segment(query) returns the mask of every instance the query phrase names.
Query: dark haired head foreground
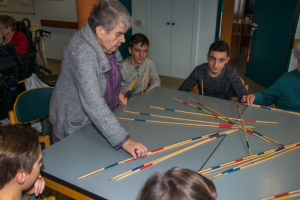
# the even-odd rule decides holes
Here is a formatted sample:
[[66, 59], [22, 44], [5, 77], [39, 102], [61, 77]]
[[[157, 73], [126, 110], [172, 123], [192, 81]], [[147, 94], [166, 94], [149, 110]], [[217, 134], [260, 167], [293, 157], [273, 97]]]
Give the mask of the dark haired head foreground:
[[139, 194], [136, 200], [215, 200], [217, 197], [216, 189], [212, 181], [194, 171], [187, 169], [182, 169], [177, 167], [173, 167], [162, 175], [160, 174], [155, 174], [150, 177], [146, 182]]
[[44, 188], [45, 184], [44, 180], [40, 177], [40, 171], [42, 155], [39, 142], [39, 133], [34, 130], [30, 127], [26, 127], [22, 125], [16, 125], [12, 126], [0, 126], [0, 195], [0, 199], [21, 199], [23, 193], [23, 198], [28, 199], [30, 195], [34, 194], [37, 196], [42, 193]]

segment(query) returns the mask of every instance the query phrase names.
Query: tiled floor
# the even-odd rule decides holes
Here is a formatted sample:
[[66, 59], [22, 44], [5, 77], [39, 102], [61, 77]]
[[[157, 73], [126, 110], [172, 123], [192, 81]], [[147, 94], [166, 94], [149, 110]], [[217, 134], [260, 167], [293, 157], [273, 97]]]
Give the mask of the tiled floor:
[[[243, 52], [243, 54], [233, 62], [231, 64], [232, 67], [234, 67], [239, 75], [244, 81], [246, 85], [249, 85], [249, 91], [248, 91], [250, 94], [262, 91], [266, 89], [255, 82], [245, 76], [246, 70], [246, 56], [247, 56], [246, 52]], [[177, 78], [165, 76], [160, 76], [161, 80], [161, 87], [163, 87], [177, 90], [180, 86], [183, 83], [184, 79]], [[60, 70], [61, 61], [59, 60], [51, 59], [47, 59], [48, 63], [47, 62], [46, 67], [51, 70], [52, 70], [52, 74], [59, 74]], [[72, 199], [64, 195], [60, 194], [59, 195], [59, 200], [72, 200]], [[50, 194], [51, 190], [48, 188], [45, 189], [45, 194]]]

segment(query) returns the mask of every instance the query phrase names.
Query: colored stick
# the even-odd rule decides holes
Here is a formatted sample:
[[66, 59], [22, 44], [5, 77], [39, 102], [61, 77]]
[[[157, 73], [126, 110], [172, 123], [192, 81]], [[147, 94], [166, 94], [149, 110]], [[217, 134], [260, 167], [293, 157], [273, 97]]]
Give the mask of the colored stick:
[[297, 142], [292, 144], [280, 147], [263, 152], [258, 153], [251, 156], [249, 156], [232, 161], [227, 163], [215, 166], [211, 168], [210, 168], [197, 172], [203, 175], [204, 174], [211, 173], [211, 172], [219, 170], [221, 168], [226, 166], [226, 167], [230, 166], [235, 165], [238, 163], [241, 163], [257, 157], [262, 155], [266, 155], [271, 153], [280, 151], [285, 149], [289, 149], [298, 146], [300, 146], [300, 142]]
[[[300, 193], [300, 190], [297, 190], [293, 191], [280, 194], [270, 197], [262, 199], [260, 200], [267, 200], [276, 198], [285, 196], [284, 198], [279, 198], [282, 199], [286, 198], [286, 197], [289, 198], [293, 196], [287, 196], [286, 195], [294, 194], [294, 193], [299, 193], [299, 194], [296, 194], [298, 195], [296, 196], [300, 195], [300, 194], [299, 191]], [[276, 200], [278, 200], [277, 198]]]
[[150, 116], [164, 118], [179, 120], [185, 121], [189, 121], [203, 123], [215, 124], [219, 125], [232, 126], [232, 124], [220, 123], [216, 122], [212, 122], [197, 120], [187, 119], [183, 118], [179, 118], [164, 116], [151, 114], [145, 113], [135, 112], [124, 110], [122, 110], [123, 112], [135, 114]]
[[[242, 128], [241, 124], [240, 124], [237, 122], [230, 119], [226, 116], [212, 109], [197, 101], [189, 97], [187, 97], [191, 100], [195, 102], [200, 105], [201, 105], [206, 108], [224, 117], [235, 124], [239, 126], [241, 127], [239, 128]], [[247, 133], [248, 132], [254, 135], [254, 134], [257, 135], [258, 135], [264, 138], [280, 145], [280, 146], [284, 146], [284, 145], [270, 138], [259, 133], [248, 128], [245, 129], [247, 129]], [[218, 117], [217, 115], [214, 116]], [[204, 111], [207, 112], [209, 111]], [[211, 114], [213, 114], [212, 112]]]
[[143, 77], [142, 92], [142, 96], [143, 94], [144, 90], [143, 92], [144, 88], [143, 90], [144, 86], [144, 82], [145, 76], [145, 71]]
[[137, 81], [137, 78], [139, 77], [136, 76], [131, 83], [128, 89], [125, 94], [124, 93], [123, 99], [128, 98], [128, 96], [129, 96]]
[[242, 119], [242, 115], [240, 111], [239, 105], [238, 104], [236, 100], [236, 104], [238, 109], [239, 114], [242, 124], [244, 134], [246, 142], [247, 147], [249, 152], [249, 156], [251, 156], [251, 152], [249, 144], [246, 133], [244, 124]]
[[[220, 134], [227, 134], [239, 130], [237, 129], [232, 129], [226, 131], [209, 134], [202, 136], [197, 137], [187, 140], [174, 144], [168, 146], [153, 150], [147, 153], [147, 155], [149, 155], [164, 151], [170, 149], [187, 144], [201, 140], [208, 138], [214, 137]], [[96, 173], [110, 168], [117, 165], [128, 162], [135, 160], [133, 158], [129, 158], [129, 159], [124, 160], [110, 165], [99, 169], [83, 176], [82, 176], [76, 179], [79, 180], [86, 177]]]
[[213, 125], [197, 124], [181, 123], [177, 122], [173, 122], [159, 121], [149, 120], [139, 119], [127, 118], [117, 117], [117, 119], [128, 120], [132, 121], [149, 122], [153, 123], [170, 124], [179, 125], [194, 126], [205, 127], [209, 127], [226, 128], [230, 128], [228, 129], [235, 128], [239, 128], [236, 126], [232, 125], [228, 126], [222, 125]]
[[[254, 105], [255, 104], [252, 105], [251, 106], [256, 107], [264, 109], [277, 111], [282, 112], [289, 113], [293, 114], [300, 115], [300, 113], [291, 111], [287, 111], [275, 108], [267, 107], [268, 106]], [[244, 104], [249, 106], [251, 105], [248, 105], [247, 103], [246, 103]]]
[[[162, 161], [167, 159], [168, 158], [173, 157], [173, 156], [200, 145], [212, 140], [213, 140], [220, 137], [224, 136], [226, 134], [221, 134], [223, 135], [218, 135], [205, 140], [192, 145], [185, 148], [179, 150], [167, 155], [152, 161], [138, 167], [123, 173], [108, 180], [109, 181], [118, 178], [118, 179], [116, 181], [120, 180], [132, 174], [142, 170], [151, 166]], [[121, 177], [119, 178], [117, 177]]]
[[203, 83], [203, 79], [201, 79], [201, 85], [202, 91], [202, 95], [204, 95]]
[[273, 156], [252, 164], [250, 164], [246, 166], [240, 167], [238, 166], [234, 168], [227, 170], [221, 173], [211, 177], [208, 178], [211, 179], [227, 174], [243, 169], [247, 168], [254, 165], [261, 163], [274, 158], [289, 152], [294, 150], [300, 148], [300, 146], [296, 146], [298, 147], [295, 147], [291, 149], [287, 150], [283, 152]]
[[[205, 110], [201, 108], [188, 103], [180, 100], [173, 97], [172, 97], [173, 99], [183, 103], [190, 106], [194, 107], [205, 112], [213, 115], [218, 118], [219, 118], [217, 115], [216, 115]], [[264, 136], [261, 134], [257, 134], [257, 132], [254, 133], [254, 131], [252, 132], [253, 131], [249, 132], [247, 129], [247, 133], [248, 132], [267, 142], [271, 144], [273, 143], [268, 140], [262, 137]], [[228, 121], [222, 118], [220, 118], [220, 119], [227, 122]], [[240, 125], [237, 127], [242, 128]], [[231, 119], [230, 121], [232, 121]]]
[[[151, 108], [163, 110], [176, 112], [188, 114], [203, 116], [214, 117], [216, 117], [210, 114], [203, 114], [191, 112], [184, 111], [171, 109], [158, 107], [152, 106], [147, 106]], [[263, 123], [276, 124], [280, 124], [277, 122], [261, 121], [255, 120], [243, 119], [244, 122], [250, 122]], [[236, 118], [231, 118], [229, 119], [236, 120], [241, 120]], [[220, 116], [219, 116], [221, 118], [225, 118]]]

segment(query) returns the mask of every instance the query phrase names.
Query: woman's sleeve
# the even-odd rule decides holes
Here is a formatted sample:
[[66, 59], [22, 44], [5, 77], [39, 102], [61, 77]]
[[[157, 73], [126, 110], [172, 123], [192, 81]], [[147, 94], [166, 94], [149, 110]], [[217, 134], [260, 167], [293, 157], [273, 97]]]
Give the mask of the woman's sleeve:
[[85, 113], [98, 129], [106, 138], [113, 147], [119, 144], [128, 134], [124, 128], [121, 125], [115, 116], [107, 105], [103, 97], [103, 93], [100, 85], [106, 82], [104, 75], [100, 74], [98, 78], [98, 68], [99, 68], [97, 56], [95, 53], [89, 54], [91, 53], [86, 52], [76, 56], [76, 52], [70, 55], [72, 60], [72, 65], [69, 70], [74, 80], [79, 96], [82, 107]]

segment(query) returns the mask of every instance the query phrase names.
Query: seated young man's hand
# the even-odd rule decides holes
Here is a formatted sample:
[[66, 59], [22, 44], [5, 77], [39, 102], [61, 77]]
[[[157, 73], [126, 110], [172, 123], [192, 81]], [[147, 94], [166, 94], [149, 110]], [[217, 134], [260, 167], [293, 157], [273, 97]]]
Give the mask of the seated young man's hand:
[[147, 155], [148, 149], [142, 144], [130, 138], [123, 144], [122, 148], [126, 151], [131, 154], [134, 159], [136, 159], [140, 157], [145, 157]]
[[124, 95], [121, 91], [119, 94], [119, 104], [123, 105], [127, 105], [127, 98], [123, 98], [124, 96]]
[[36, 196], [40, 195], [43, 191], [45, 187], [45, 182], [43, 178], [39, 174], [38, 178], [32, 187], [33, 188], [28, 189], [23, 196], [24, 199], [27, 200], [28, 200], [30, 196], [34, 194]]
[[255, 101], [255, 96], [252, 94], [248, 94], [250, 95], [244, 95], [242, 98], [241, 102], [243, 103], [247, 103], [249, 105], [253, 105], [254, 99]]

